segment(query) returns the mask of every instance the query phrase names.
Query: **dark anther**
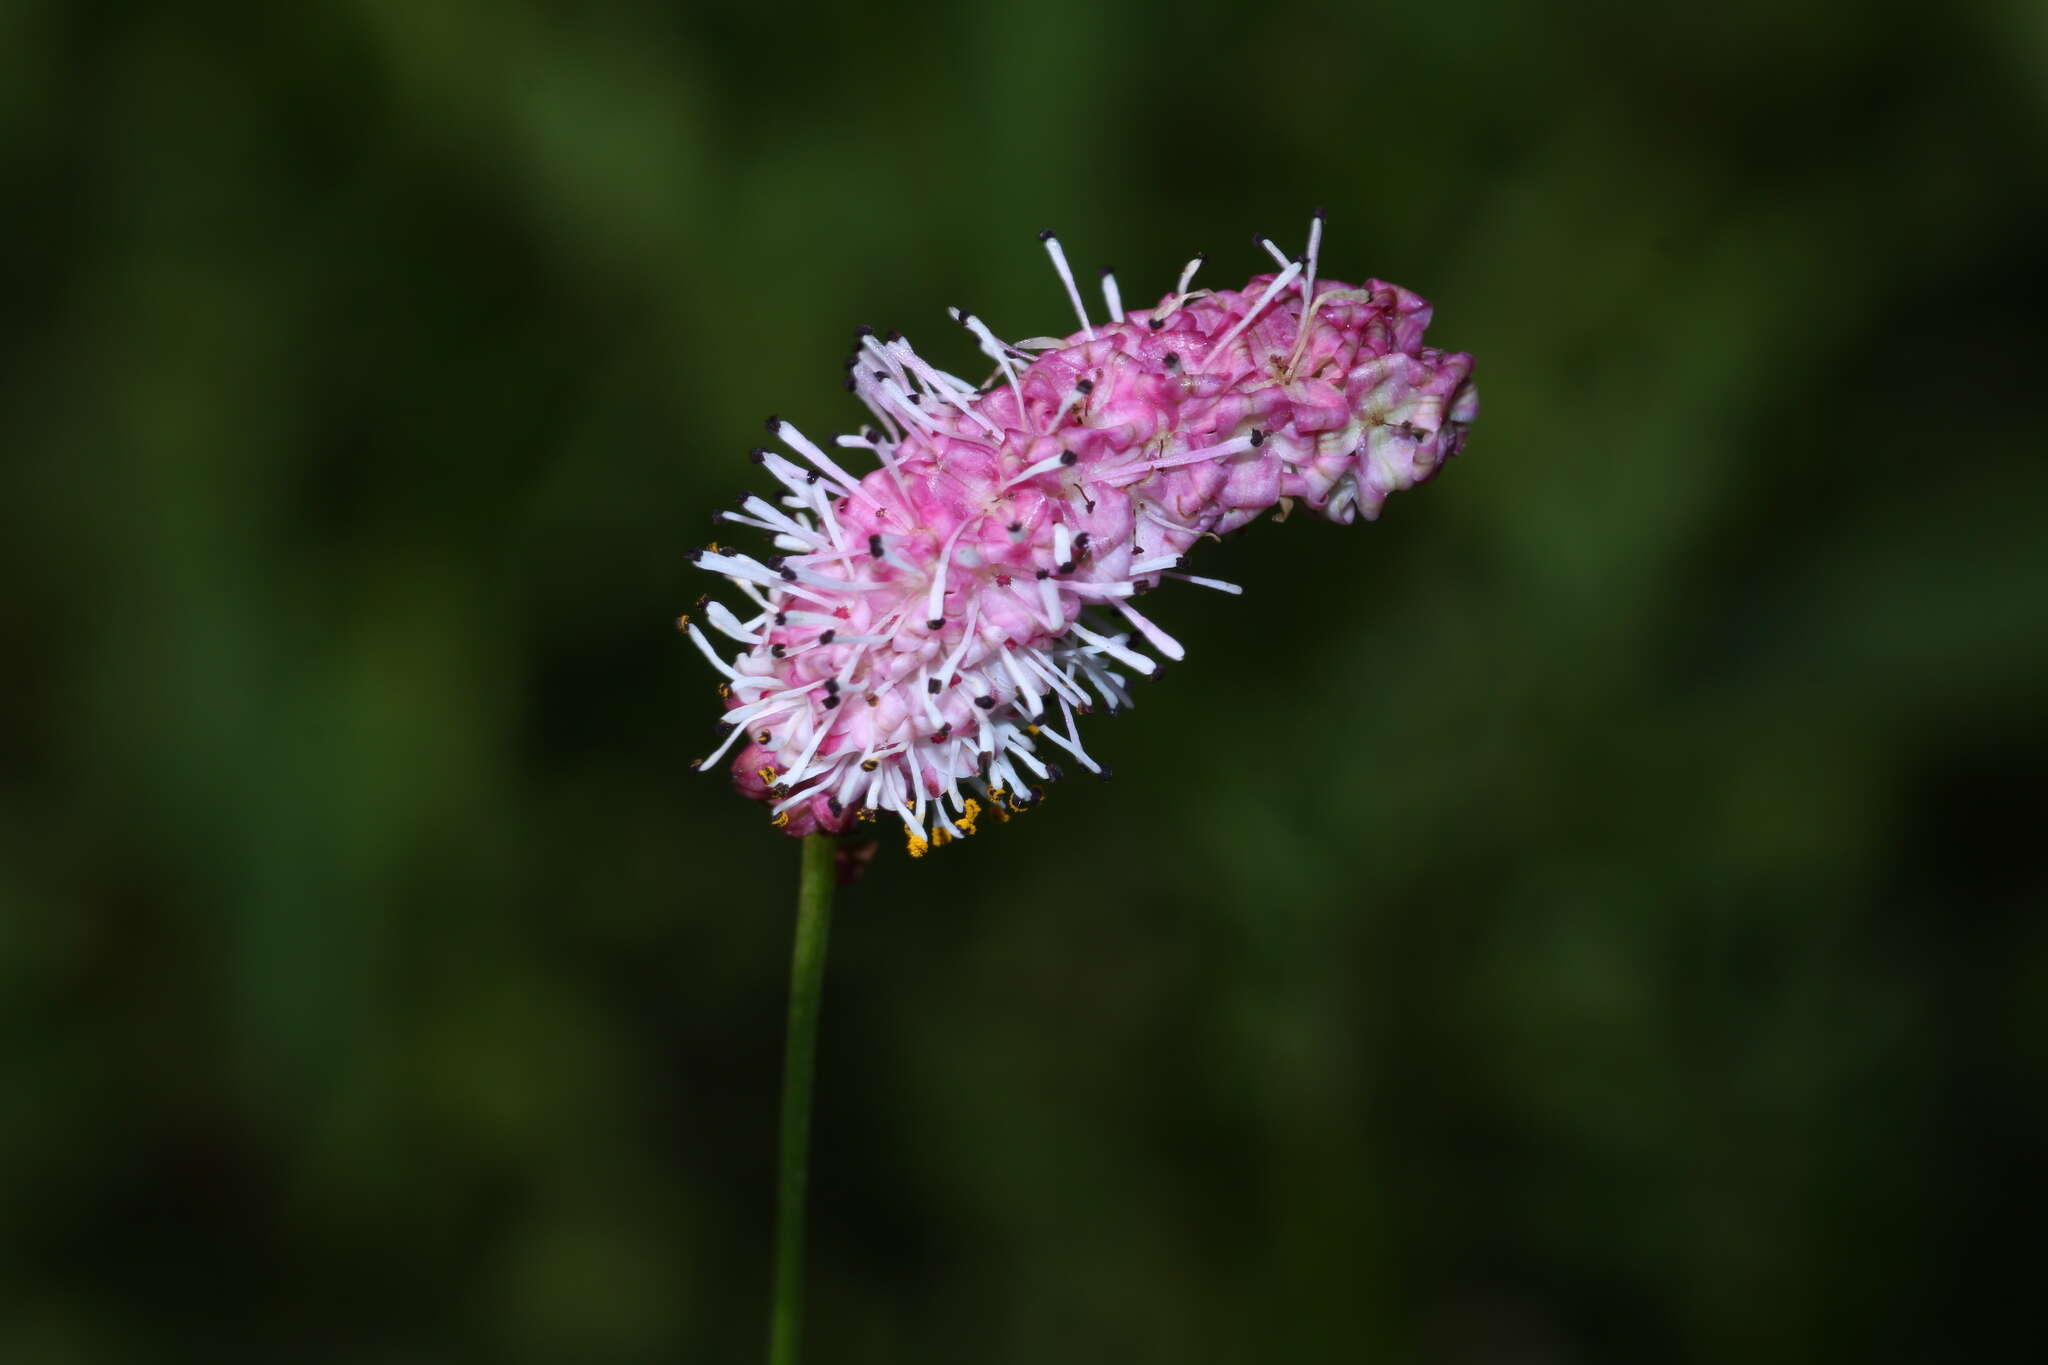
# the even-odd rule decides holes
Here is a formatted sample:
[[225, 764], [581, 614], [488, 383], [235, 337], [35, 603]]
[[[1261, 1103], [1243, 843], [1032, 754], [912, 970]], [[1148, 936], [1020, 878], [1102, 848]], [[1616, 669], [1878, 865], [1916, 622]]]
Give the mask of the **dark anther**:
[[933, 618], [927, 621], [928, 628], [933, 631], [937, 631], [943, 628], [944, 622], [942, 618]]
[[771, 646], [770, 654], [777, 659], [785, 657], [787, 652], [786, 647], [782, 644], [778, 643]]
[[1063, 451], [1059, 462], [1064, 466], [1071, 466], [1076, 463], [1078, 458], [1077, 453], [1071, 450]]
[[1085, 395], [1091, 394], [1095, 386], [1092, 380], [1084, 379], [1077, 380], [1075, 388], [1082, 394]]
[[892, 329], [887, 335], [885, 339], [889, 344], [903, 340], [903, 334], [900, 330]]
[[1181, 364], [1181, 360], [1177, 352], [1168, 351], [1163, 357], [1162, 364], [1168, 369], [1178, 369]]
[[1156, 331], [1162, 329], [1165, 324], [1165, 318], [1156, 315], [1149, 318], [1147, 325], [1151, 330]]
[[880, 559], [884, 554], [882, 538], [878, 532], [870, 535], [868, 544], [871, 558]]
[[832, 629], [827, 629], [820, 634], [819, 639], [819, 644], [824, 645], [828, 645], [832, 643], [836, 637], [836, 630]]
[[858, 388], [857, 380], [850, 373], [843, 381], [843, 388], [850, 393], [857, 392]]
[[765, 448], [756, 447], [749, 451], [749, 459], [756, 464], [764, 463], [769, 453]]
[[1052, 240], [1056, 234], [1053, 229], [1048, 228], [1040, 231], [1037, 238], [1042, 242]]
[[1099, 276], [1105, 279], [1114, 274], [1113, 267], [1105, 266], [1100, 269]]
[[823, 700], [823, 706], [827, 709], [835, 709], [842, 703], [842, 698], [836, 695], [827, 695]]
[[1036, 572], [1035, 577], [1040, 580], [1044, 580], [1050, 576], [1050, 571], [1041, 567]]
[[771, 731], [764, 729], [756, 733], [754, 737], [756, 742], [760, 744], [765, 745], [769, 743], [771, 738]]
[[825, 683], [825, 691], [828, 696], [835, 695], [840, 691], [840, 682], [836, 679], [827, 679]]
[[778, 626], [782, 626], [787, 624], [787, 612], [777, 612], [773, 618], [774, 624]]
[[1082, 531], [1074, 538], [1074, 549], [1077, 557], [1086, 553], [1090, 538], [1090, 532]]
[[1102, 763], [1097, 774], [1098, 780], [1103, 781], [1107, 781], [1114, 777], [1114, 769], [1107, 763]]
[[995, 700], [993, 696], [983, 696], [974, 698], [974, 705], [981, 709], [986, 710], [990, 709], [995, 705]]
[[822, 476], [820, 471], [815, 469], [806, 470], [806, 481], [810, 484], [816, 484], [820, 480]]
[[871, 371], [871, 376], [874, 381], [878, 383], [886, 381], [887, 375], [885, 371], [879, 369]]
[[1052, 781], [1059, 781], [1064, 779], [1064, 771], [1057, 763], [1046, 763], [1048, 778]]
[[875, 329], [871, 326], [863, 324], [855, 328], [855, 336], [865, 337], [873, 335]]
[[1253, 429], [1249, 434], [1251, 445], [1256, 448], [1262, 445], [1265, 439], [1265, 433], [1259, 429]]
[[1009, 525], [1007, 529], [1010, 534], [1016, 534], [1021, 533], [1023, 526], [1021, 520], [1013, 520]]
[[1075, 570], [1077, 565], [1075, 559], [1070, 559], [1059, 566], [1059, 571], [1063, 574], [1072, 574]]
[[797, 577], [795, 571], [785, 566], [779, 570], [780, 577], [785, 581], [795, 581]]
[[951, 737], [951, 723], [942, 724], [938, 731], [934, 732], [930, 738], [930, 742], [937, 743], [943, 743]]
[[772, 434], [779, 434], [779, 428], [781, 424], [781, 420], [778, 415], [772, 414], [765, 419], [764, 427]]
[[828, 811], [836, 818], [844, 814], [843, 804], [834, 796], [827, 796]]
[[935, 677], [928, 679], [927, 688], [928, 693], [935, 695], [939, 693], [942, 689], [942, 684], [938, 678]]
[[1325, 220], [1327, 216], [1327, 212], [1325, 207], [1319, 205], [1314, 208], [1312, 212], [1312, 218], [1316, 220]]

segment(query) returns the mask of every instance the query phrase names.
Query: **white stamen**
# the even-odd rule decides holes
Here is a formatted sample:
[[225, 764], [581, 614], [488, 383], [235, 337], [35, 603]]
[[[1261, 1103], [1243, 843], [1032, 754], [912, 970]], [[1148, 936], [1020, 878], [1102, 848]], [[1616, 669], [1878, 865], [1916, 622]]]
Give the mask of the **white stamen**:
[[943, 621], [943, 599], [947, 575], [954, 549], [961, 535], [972, 522], [964, 518], [945, 541], [938, 557], [938, 562], [933, 573], [926, 606], [926, 622]]
[[975, 630], [979, 615], [980, 601], [978, 596], [970, 600], [968, 612], [963, 624], [960, 641], [952, 653], [943, 663], [937, 675], [942, 682], [953, 677], [969, 648], [976, 641]]
[[1066, 452], [1045, 458], [1011, 476], [1004, 481], [1002, 489], [1006, 490], [1011, 487], [1026, 480], [1054, 470], [1070, 463], [1066, 457]]
[[1023, 765], [1041, 780], [1049, 776], [1049, 769], [1036, 757], [1024, 736], [1020, 734], [1013, 738], [1007, 754]]
[[879, 510], [880, 504], [864, 487], [820, 448], [806, 438], [788, 421], [777, 421], [774, 430], [776, 437], [809, 460], [822, 471], [842, 484], [847, 492]]
[[1135, 585], [1128, 581], [1119, 580], [1101, 581], [1088, 581], [1068, 580], [1064, 585], [1067, 590], [1080, 595], [1093, 597], [1120, 598], [1132, 595]]
[[1038, 580], [1040, 603], [1048, 629], [1056, 633], [1064, 626], [1065, 617], [1061, 605], [1058, 589], [1050, 577]]
[[1218, 356], [1224, 353], [1275, 297], [1290, 284], [1302, 270], [1302, 262], [1292, 262], [1287, 265], [1270, 283], [1255, 303], [1211, 350], [1196, 369], [1200, 373]]
[[745, 644], [758, 644], [765, 637], [746, 628], [731, 611], [721, 603], [713, 601], [705, 606], [706, 616], [712, 626], [727, 637]]
[[990, 434], [1000, 437], [1001, 430], [974, 408], [969, 401], [977, 392], [970, 385], [931, 366], [915, 353], [906, 340], [890, 343], [888, 350], [913, 374], [923, 381], [932, 393], [970, 418]]
[[1314, 289], [1325, 217], [1323, 209], [1318, 208], [1312, 216], [1306, 252], [1306, 269], [1303, 277], [1302, 294], [1305, 304], [1297, 339], [1287, 365], [1287, 373], [1292, 376], [1311, 334], [1311, 325], [1315, 308], [1315, 294]]
[[829, 783], [829, 778], [792, 795], [771, 807], [772, 812], [780, 813], [794, 806], [812, 799], [821, 793]]
[[1119, 290], [1112, 271], [1106, 268], [1101, 273], [1100, 283], [1106, 306], [1109, 322], [1114, 323], [1122, 320], [1124, 312]]
[[823, 720], [815, 726], [809, 742], [798, 758], [779, 779], [783, 783], [793, 786], [807, 778], [810, 772], [810, 763], [832, 727], [837, 713], [833, 711], [825, 711]]
[[976, 316], [955, 308], [949, 310], [952, 316], [975, 337], [982, 352], [994, 360], [1012, 391], [1021, 417], [1028, 423], [1031, 419], [1023, 398], [1017, 375], [1006, 350], [990, 329]]
[[1118, 608], [1144, 636], [1154, 649], [1168, 658], [1177, 661], [1185, 659], [1185, 650], [1177, 641], [1127, 603], [1118, 602]]
[[1188, 451], [1172, 457], [1117, 466], [1100, 474], [1094, 481], [1108, 483], [1114, 481], [1119, 484], [1137, 481], [1156, 471], [1227, 458], [1251, 449], [1263, 442], [1263, 434], [1257, 442], [1248, 434], [1215, 445]]
[[698, 649], [717, 670], [729, 679], [737, 682], [742, 676], [718, 655], [706, 638], [693, 622], [685, 626], [686, 632]]
[[1233, 595], [1241, 595], [1245, 591], [1241, 586], [1224, 581], [1182, 573], [1170, 573], [1165, 576], [1174, 578], [1200, 586], [1224, 592]]
[[1041, 233], [1041, 238], [1080, 322], [1086, 340], [1093, 341], [1096, 337], [1088, 321], [1082, 299], [1071, 270], [1056, 235], [1049, 230]]
[[1099, 635], [1076, 622], [1070, 628], [1074, 634], [1093, 645], [1101, 652], [1148, 676], [1157, 670], [1156, 661], [1127, 649], [1120, 639]]
[[1028, 707], [1024, 708], [1026, 714], [1035, 716], [1043, 712], [1043, 699], [1041, 693], [1020, 668], [1014, 650], [1001, 648], [998, 653], [1002, 665], [1016, 687], [1022, 699], [1028, 701]]
[[1066, 750], [1090, 772], [1098, 774], [1102, 771], [1100, 765], [1087, 754], [1080, 744], [1074, 716], [1064, 697], [1061, 697], [1061, 706], [1069, 734], [1064, 734], [1050, 726], [1043, 727], [1040, 732], [1047, 738]]

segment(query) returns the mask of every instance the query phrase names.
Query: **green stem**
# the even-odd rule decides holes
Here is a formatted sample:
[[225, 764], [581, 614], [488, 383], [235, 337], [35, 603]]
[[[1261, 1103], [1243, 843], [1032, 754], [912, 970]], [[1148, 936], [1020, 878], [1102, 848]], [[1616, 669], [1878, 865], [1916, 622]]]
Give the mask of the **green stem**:
[[836, 841], [829, 836], [813, 835], [803, 839], [796, 925], [792, 959], [782, 1095], [777, 1228], [769, 1344], [769, 1365], [796, 1365], [799, 1354], [810, 1114], [817, 1025], [836, 872]]

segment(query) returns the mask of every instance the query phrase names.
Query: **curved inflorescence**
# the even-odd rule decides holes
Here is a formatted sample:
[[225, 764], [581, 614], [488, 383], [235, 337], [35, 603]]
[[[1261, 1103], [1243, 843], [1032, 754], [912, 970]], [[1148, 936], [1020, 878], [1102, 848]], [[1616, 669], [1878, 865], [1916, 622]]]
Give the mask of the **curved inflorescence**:
[[1422, 345], [1431, 306], [1411, 292], [1375, 279], [1360, 287], [1316, 278], [1323, 216], [1318, 212], [1301, 259], [1262, 241], [1280, 267], [1237, 290], [1191, 290], [1199, 255], [1155, 308], [1125, 311], [1108, 271], [1101, 280], [1109, 321], [1092, 326], [1056, 237], [1040, 234], [1082, 325], [1072, 337], [1003, 343], [974, 315], [952, 310], [996, 368], [982, 389], [931, 366], [900, 337], [861, 332], [847, 382], [880, 423], [834, 443], [879, 461], [859, 477], [789, 424], [771, 417], [768, 430], [796, 459], [760, 448], [752, 455], [786, 490], [776, 501], [753, 495], [723, 519], [769, 533], [780, 555], [761, 559], [712, 544], [695, 561], [730, 580], [751, 603], [745, 614], [700, 602], [707, 625], [744, 648], [728, 661], [687, 616], [681, 624], [724, 679], [726, 740], [700, 767], [739, 747], [733, 766], [738, 790], [770, 805], [775, 823], [792, 835], [837, 831], [884, 812], [903, 821], [913, 856], [1032, 803], [1059, 770], [1052, 749], [1099, 774], [1076, 729], [1095, 697], [1112, 712], [1129, 704], [1128, 681], [1184, 651], [1131, 600], [1171, 577], [1236, 594], [1236, 586], [1180, 572], [1193, 543], [1298, 505], [1338, 523], [1376, 517], [1387, 494], [1423, 481], [1460, 448], [1477, 409], [1471, 357]]

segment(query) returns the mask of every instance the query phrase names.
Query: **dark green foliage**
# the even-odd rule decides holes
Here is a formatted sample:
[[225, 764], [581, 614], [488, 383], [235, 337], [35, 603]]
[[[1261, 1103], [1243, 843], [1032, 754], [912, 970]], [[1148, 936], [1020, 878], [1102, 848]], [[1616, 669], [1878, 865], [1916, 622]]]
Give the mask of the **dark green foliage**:
[[913, 865], [891, 844], [840, 903], [819, 1068], [809, 1359], [828, 1362], [1984, 1360], [2034, 1297], [2019, 1184], [2042, 1147], [2048, 953], [2040, 846], [2048, 765], [2048, 464], [2043, 461], [2048, 29], [2028, 4], [1406, 5], [549, 6], [446, 0], [148, 6], [21, 0], [0, 9], [0, 181], [7, 213], [0, 391], [0, 1362], [633, 1362], [755, 1359], [767, 1295], [777, 1067], [798, 847], [688, 761], [711, 746], [714, 677], [667, 625], [710, 584], [688, 566], [772, 410], [820, 433], [858, 422], [837, 367], [855, 323], [904, 328], [942, 364], [979, 369], [946, 304], [1024, 336], [1070, 325], [1032, 233], [1055, 224], [1080, 267], [1115, 261], [1127, 301], [1154, 299], [1195, 248], [1224, 281], [1259, 270], [1254, 229], [1291, 242], [1327, 203], [1330, 275], [1396, 279], [1437, 301], [1436, 342], [1477, 353], [1485, 408], [1466, 455], [1371, 526], [1257, 528], [1197, 565], [1250, 590], [1152, 599], [1191, 655], [1088, 735], [1118, 781], [1065, 783], [1041, 812]]

